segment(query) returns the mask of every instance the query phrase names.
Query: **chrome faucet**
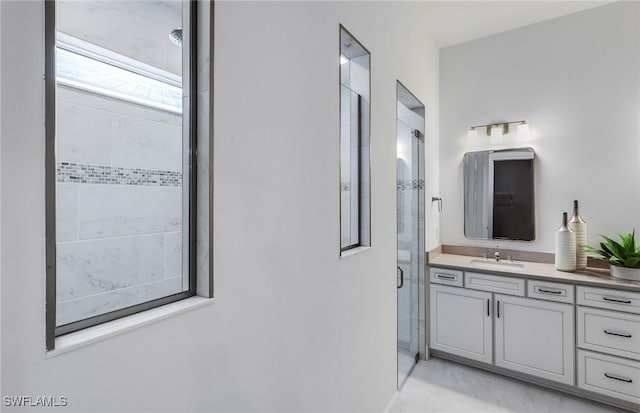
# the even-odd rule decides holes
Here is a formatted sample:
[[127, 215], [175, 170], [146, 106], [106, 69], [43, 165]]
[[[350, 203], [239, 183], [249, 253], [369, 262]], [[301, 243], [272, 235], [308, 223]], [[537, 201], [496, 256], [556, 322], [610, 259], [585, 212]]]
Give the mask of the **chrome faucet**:
[[500, 253], [499, 246], [495, 247], [498, 249], [494, 252], [494, 256], [497, 263], [498, 262], [500, 261]]

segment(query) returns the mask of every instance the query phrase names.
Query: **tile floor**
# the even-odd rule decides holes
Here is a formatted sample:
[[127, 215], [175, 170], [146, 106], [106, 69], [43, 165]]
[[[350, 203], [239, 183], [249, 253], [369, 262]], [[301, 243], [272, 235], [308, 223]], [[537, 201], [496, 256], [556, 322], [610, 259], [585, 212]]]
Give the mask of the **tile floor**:
[[616, 413], [624, 411], [591, 401], [582, 399], [496, 374], [445, 360], [433, 358], [428, 361], [420, 361], [404, 385], [393, 403], [388, 409], [388, 413], [427, 412], [458, 412], [470, 413], [482, 412], [553, 413]]
[[400, 348], [398, 350], [398, 381], [397, 381], [400, 386], [408, 379], [408, 376], [415, 363], [415, 353], [413, 353], [409, 350]]

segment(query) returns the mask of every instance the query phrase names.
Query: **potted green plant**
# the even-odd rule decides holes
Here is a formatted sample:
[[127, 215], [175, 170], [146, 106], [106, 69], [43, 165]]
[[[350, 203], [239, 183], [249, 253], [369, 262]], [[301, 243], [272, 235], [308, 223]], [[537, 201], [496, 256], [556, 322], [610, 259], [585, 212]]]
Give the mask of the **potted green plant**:
[[589, 246], [584, 246], [585, 251], [594, 254], [596, 259], [604, 260], [610, 264], [611, 274], [613, 277], [636, 281], [640, 281], [640, 246], [636, 246], [635, 235], [635, 230], [625, 235], [619, 234], [620, 242], [615, 241], [601, 234], [604, 241], [600, 243], [600, 249]]

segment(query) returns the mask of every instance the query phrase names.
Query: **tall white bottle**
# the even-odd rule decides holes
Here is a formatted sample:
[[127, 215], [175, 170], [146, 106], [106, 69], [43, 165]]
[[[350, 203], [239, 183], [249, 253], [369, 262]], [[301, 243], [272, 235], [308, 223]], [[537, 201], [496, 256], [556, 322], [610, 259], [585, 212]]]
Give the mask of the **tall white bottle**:
[[587, 255], [583, 247], [587, 242], [587, 224], [579, 214], [579, 210], [578, 201], [574, 199], [573, 214], [569, 222], [569, 227], [576, 233], [576, 270], [584, 270], [587, 266]]
[[576, 234], [568, 225], [568, 213], [563, 211], [563, 218], [562, 225], [556, 233], [556, 243], [555, 266], [558, 270], [571, 272], [576, 270]]

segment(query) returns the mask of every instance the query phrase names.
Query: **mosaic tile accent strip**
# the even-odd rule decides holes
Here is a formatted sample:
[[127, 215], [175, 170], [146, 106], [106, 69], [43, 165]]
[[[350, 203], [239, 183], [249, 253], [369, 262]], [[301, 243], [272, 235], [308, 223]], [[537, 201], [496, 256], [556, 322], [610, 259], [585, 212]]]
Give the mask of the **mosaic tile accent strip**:
[[411, 180], [405, 180], [397, 181], [397, 189], [398, 191], [403, 190], [414, 190], [418, 189], [423, 190], [425, 187], [425, 183], [424, 179], [415, 179]]
[[98, 165], [68, 162], [57, 162], [56, 171], [57, 183], [64, 183], [106, 184], [127, 185], [160, 186], [178, 187], [182, 185], [182, 172], [141, 169], [137, 168], [114, 167], [106, 165]]
[[[414, 190], [418, 189], [423, 190], [425, 189], [425, 183], [424, 179], [415, 179], [411, 180], [405, 180], [397, 181], [397, 190]], [[340, 186], [341, 191], [351, 191], [351, 184], [349, 183], [342, 182]]]

